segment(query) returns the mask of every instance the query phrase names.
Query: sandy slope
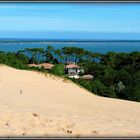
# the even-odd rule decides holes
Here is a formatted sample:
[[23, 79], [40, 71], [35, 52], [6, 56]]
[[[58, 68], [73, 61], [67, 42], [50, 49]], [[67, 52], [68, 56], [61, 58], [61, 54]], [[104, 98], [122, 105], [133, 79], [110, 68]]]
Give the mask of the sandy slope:
[[[133, 136], [137, 137], [140, 136], [140, 103], [128, 101], [107, 98], [101, 97], [96, 96], [81, 88], [72, 83], [66, 83], [61, 79], [55, 78], [48, 76], [46, 77], [42, 74], [36, 72], [19, 70], [5, 66], [0, 66], [0, 136], [15, 136], [58, 137], [64, 136], [71, 137], [71, 136], [78, 137], [85, 137], [89, 136], [93, 137], [108, 136]], [[20, 89], [22, 89], [24, 93], [20, 94]]]

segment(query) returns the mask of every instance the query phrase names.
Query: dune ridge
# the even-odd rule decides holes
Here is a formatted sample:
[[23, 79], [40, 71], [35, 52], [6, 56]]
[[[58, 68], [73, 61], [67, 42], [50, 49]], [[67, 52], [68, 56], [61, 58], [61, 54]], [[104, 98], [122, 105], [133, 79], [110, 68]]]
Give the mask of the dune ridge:
[[0, 69], [0, 137], [18, 137], [16, 136], [23, 137], [86, 137], [140, 137], [140, 103], [136, 102], [108, 98], [102, 97], [97, 96], [91, 93], [71, 82], [64, 82], [63, 78], [55, 78], [51, 76], [45, 76], [42, 74], [34, 71], [18, 70], [1, 64]]

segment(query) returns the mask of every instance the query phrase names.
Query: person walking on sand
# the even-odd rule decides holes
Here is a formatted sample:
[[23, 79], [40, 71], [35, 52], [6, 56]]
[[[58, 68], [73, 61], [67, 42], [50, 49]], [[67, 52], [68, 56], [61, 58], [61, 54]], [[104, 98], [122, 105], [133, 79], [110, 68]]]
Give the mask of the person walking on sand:
[[22, 89], [20, 89], [20, 94], [22, 94]]

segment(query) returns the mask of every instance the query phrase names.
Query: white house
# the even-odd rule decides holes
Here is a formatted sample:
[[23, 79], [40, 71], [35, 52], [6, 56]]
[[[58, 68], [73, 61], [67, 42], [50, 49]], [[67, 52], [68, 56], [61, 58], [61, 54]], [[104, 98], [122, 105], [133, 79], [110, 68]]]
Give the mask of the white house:
[[68, 64], [68, 66], [67, 64], [65, 68], [66, 72], [66, 74], [67, 72], [69, 76], [72, 76], [77, 75], [81, 73], [84, 73], [84, 70], [77, 65], [75, 64]]

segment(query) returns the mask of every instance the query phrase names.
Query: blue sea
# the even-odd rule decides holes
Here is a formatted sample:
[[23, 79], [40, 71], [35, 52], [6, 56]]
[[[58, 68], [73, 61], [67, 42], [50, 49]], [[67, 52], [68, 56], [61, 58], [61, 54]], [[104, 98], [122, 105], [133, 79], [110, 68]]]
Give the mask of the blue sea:
[[18, 50], [22, 50], [26, 48], [35, 48], [37, 47], [46, 49], [45, 48], [49, 45], [50, 45], [54, 47], [56, 49], [64, 47], [79, 47], [84, 48], [84, 49], [89, 51], [102, 53], [106, 53], [110, 51], [117, 52], [127, 52], [127, 53], [135, 51], [140, 51], [140, 41], [86, 41], [88, 40], [84, 41], [74, 40], [75, 41], [69, 40], [46, 40], [16, 40], [12, 41], [0, 40], [0, 51], [11, 51], [13, 52]]

